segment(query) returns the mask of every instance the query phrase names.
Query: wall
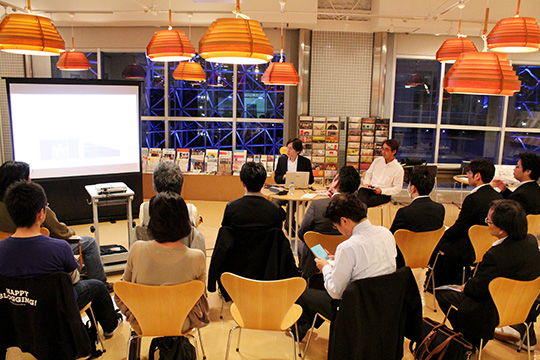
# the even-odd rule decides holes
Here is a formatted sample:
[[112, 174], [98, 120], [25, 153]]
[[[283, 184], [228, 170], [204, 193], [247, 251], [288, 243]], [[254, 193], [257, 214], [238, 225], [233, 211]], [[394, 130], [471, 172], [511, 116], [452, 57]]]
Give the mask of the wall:
[[[3, 162], [12, 158], [11, 139], [11, 133], [9, 121], [9, 112], [8, 105], [6, 84], [4, 79], [0, 79], [0, 86], [0, 146], [1, 152], [0, 156], [3, 164]], [[24, 77], [24, 56], [2, 52], [0, 52], [0, 78], [13, 77]]]

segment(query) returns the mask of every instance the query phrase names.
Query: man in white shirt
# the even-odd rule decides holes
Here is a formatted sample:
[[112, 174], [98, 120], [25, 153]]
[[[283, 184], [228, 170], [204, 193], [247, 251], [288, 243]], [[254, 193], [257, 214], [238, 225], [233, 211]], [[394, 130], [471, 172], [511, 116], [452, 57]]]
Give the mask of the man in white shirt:
[[389, 139], [383, 142], [382, 151], [382, 157], [375, 159], [366, 173], [363, 184], [358, 192], [358, 196], [368, 207], [372, 207], [387, 203], [391, 200], [391, 196], [400, 193], [403, 184], [404, 172], [403, 168], [395, 158], [396, 153], [399, 148], [399, 143], [395, 140]]
[[333, 317], [332, 299], [340, 299], [347, 286], [356, 280], [390, 274], [396, 271], [396, 246], [394, 238], [388, 229], [371, 224], [367, 217], [367, 208], [354, 194], [338, 194], [332, 198], [324, 216], [329, 218], [340, 233], [348, 237], [346, 241], [337, 246], [334, 264], [323, 258], [315, 258], [316, 266], [323, 272], [325, 290], [307, 289], [296, 302], [303, 307], [303, 313], [298, 322], [298, 340], [302, 339], [311, 325], [316, 313], [320, 314], [330, 319]]

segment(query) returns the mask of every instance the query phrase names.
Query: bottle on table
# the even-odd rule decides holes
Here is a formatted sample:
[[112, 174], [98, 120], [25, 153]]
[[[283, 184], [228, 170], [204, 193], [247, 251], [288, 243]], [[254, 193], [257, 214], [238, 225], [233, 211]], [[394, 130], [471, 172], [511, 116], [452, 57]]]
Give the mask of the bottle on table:
[[292, 180], [289, 187], [289, 189], [288, 193], [291, 195], [293, 195], [295, 191], [295, 188], [294, 183]]

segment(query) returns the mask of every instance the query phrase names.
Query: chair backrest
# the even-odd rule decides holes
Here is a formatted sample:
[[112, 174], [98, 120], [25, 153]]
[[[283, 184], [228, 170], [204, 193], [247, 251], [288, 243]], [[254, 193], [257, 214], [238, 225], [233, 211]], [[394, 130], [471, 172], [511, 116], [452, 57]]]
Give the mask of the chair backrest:
[[319, 243], [323, 248], [327, 250], [332, 254], [336, 254], [336, 249], [339, 244], [347, 239], [347, 237], [343, 235], [327, 235], [312, 231], [309, 231], [304, 234], [304, 240], [310, 249], [311, 248]]
[[[14, 234], [9, 232], [0, 231], [0, 240], [2, 240]], [[46, 236], [50, 236], [50, 232], [47, 228], [43, 227], [41, 227], [40, 230], [41, 234], [45, 235]]]
[[289, 311], [292, 309], [295, 302], [300, 296], [306, 288], [306, 281], [302, 278], [298, 277], [280, 280], [264, 281], [254, 280], [246, 278], [227, 272], [221, 275], [221, 281], [227, 291], [231, 297], [241, 317], [240, 326], [246, 328], [264, 330], [283, 330], [283, 324]]
[[16, 278], [0, 277], [0, 332], [0, 354], [5, 350], [4, 346], [17, 346], [24, 352], [30, 353], [38, 359], [75, 359], [77, 354], [81, 356], [90, 354], [90, 340], [81, 319], [75, 296], [71, 279], [67, 273], [59, 272], [32, 278]]
[[528, 228], [528, 233], [530, 233], [536, 236], [540, 235], [540, 214], [529, 214], [528, 216], [527, 214]]
[[0, 231], [0, 238], [1, 240], [5, 239], [10, 236], [14, 234], [13, 233], [3, 232], [5, 231]]
[[481, 262], [485, 253], [491, 248], [493, 243], [498, 239], [490, 234], [488, 226], [478, 225], [474, 225], [469, 229], [468, 233], [470, 240], [475, 252], [475, 263]]
[[144, 336], [178, 336], [182, 335], [182, 326], [188, 314], [199, 299], [203, 295], [205, 288], [205, 284], [197, 280], [193, 280], [182, 284], [166, 286], [152, 286], [132, 283], [125, 281], [121, 281], [114, 284], [114, 290], [116, 294], [134, 315], [139, 325]]
[[489, 284], [489, 291], [497, 309], [499, 317], [499, 327], [523, 323], [527, 318], [530, 310], [535, 300], [540, 293], [540, 277], [530, 281], [522, 281], [509, 279], [507, 278], [499, 277], [492, 280]]
[[40, 230], [41, 234], [45, 235], [46, 236], [50, 236], [50, 232], [47, 228], [43, 227], [41, 227]]
[[403, 229], [397, 230], [394, 234], [397, 245], [401, 251], [405, 260], [405, 264], [411, 268], [427, 268], [430, 257], [439, 241], [445, 232], [444, 226], [439, 229], [425, 232], [415, 232]]

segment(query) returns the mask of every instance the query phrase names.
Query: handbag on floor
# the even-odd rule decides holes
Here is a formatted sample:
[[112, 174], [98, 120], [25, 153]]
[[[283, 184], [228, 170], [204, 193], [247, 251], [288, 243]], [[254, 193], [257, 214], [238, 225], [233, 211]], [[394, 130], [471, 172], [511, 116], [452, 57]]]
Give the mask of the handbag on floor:
[[152, 339], [149, 351], [149, 360], [155, 360], [155, 353], [158, 352], [160, 356], [156, 359], [163, 360], [196, 360], [196, 352], [195, 348], [185, 336], [176, 336], [174, 337], [160, 337]]
[[424, 316], [422, 330], [423, 340], [419, 343], [410, 343], [409, 347], [415, 360], [462, 360], [469, 359], [473, 352], [473, 346], [464, 338], [462, 334], [449, 329], [444, 323], [440, 323]]

